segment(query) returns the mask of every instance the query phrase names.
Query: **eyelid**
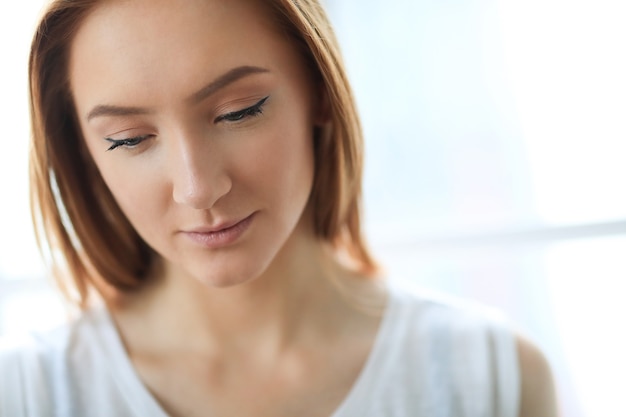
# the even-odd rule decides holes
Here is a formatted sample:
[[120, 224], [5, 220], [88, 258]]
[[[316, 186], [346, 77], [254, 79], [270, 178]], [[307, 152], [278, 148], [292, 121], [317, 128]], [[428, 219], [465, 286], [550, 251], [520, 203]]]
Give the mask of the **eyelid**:
[[145, 140], [153, 136], [154, 135], [142, 135], [131, 137], [119, 139], [115, 139], [108, 137], [104, 138], [104, 140], [113, 144], [106, 151], [111, 151], [119, 147], [123, 147], [129, 149], [134, 148], [140, 144]]
[[214, 119], [214, 123], [218, 123], [223, 121], [235, 123], [247, 117], [245, 116], [255, 116], [259, 114], [262, 114], [263, 106], [270, 96], [266, 96], [253, 105], [240, 110], [226, 113], [218, 116]]

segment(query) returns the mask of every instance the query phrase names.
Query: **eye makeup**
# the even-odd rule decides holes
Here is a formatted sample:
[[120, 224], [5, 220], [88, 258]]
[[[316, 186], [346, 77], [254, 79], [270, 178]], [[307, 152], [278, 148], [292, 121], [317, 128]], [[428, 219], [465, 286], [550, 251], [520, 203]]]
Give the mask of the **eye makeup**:
[[[266, 96], [251, 106], [245, 108], [240, 110], [226, 113], [215, 118], [213, 122], [216, 124], [221, 122], [236, 123], [241, 122], [247, 118], [257, 116], [263, 113], [263, 107], [270, 96]], [[155, 135], [142, 135], [138, 136], [120, 139], [115, 139], [108, 137], [103, 138], [111, 144], [107, 149], [107, 151], [111, 151], [121, 147], [122, 148], [131, 149], [136, 147], [146, 140]]]
[[242, 120], [248, 117], [253, 117], [262, 114], [263, 106], [269, 97], [270, 96], [266, 96], [253, 105], [244, 109], [237, 111], [227, 113], [219, 116], [214, 119], [214, 123], [218, 123], [223, 121], [232, 122], [237, 122]]
[[120, 139], [105, 138], [105, 140], [111, 143], [111, 146], [106, 150], [109, 151], [113, 150], [119, 147], [131, 148], [135, 147], [145, 140], [153, 135], [142, 135], [142, 136]]

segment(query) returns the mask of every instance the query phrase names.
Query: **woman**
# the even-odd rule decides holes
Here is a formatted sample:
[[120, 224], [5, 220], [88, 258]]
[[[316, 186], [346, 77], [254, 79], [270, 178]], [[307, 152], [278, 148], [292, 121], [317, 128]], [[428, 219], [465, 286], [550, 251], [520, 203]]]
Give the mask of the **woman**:
[[318, 1], [273, 0], [61, 0], [53, 2], [41, 22], [31, 50], [30, 77], [33, 128], [31, 163], [33, 210], [45, 251], [67, 295], [83, 309], [79, 318], [64, 328], [1, 350], [0, 414], [6, 416], [555, 416], [549, 370], [537, 350], [511, 333], [503, 322], [482, 312], [394, 290], [382, 279], [361, 235], [359, 212], [362, 149], [360, 125], [332, 31]]

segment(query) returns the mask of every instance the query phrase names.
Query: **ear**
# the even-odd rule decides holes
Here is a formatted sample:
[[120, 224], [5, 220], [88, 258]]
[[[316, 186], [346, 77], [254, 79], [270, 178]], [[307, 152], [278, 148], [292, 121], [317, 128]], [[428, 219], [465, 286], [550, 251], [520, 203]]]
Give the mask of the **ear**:
[[326, 86], [324, 82], [321, 81], [316, 84], [314, 91], [316, 98], [313, 121], [316, 126], [323, 126], [331, 121], [331, 110], [329, 97], [328, 92]]

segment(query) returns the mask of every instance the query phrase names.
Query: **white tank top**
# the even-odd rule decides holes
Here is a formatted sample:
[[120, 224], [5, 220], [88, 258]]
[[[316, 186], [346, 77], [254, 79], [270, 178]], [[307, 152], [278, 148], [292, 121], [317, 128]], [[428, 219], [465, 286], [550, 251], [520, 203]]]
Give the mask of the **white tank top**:
[[[331, 417], [518, 417], [520, 383], [515, 338], [506, 322], [496, 313], [487, 309], [418, 293], [411, 293], [392, 287], [388, 305], [372, 350], [364, 368], [348, 395]], [[0, 417], [168, 417], [141, 381], [134, 369], [108, 312], [102, 307], [84, 313], [78, 321], [49, 333], [17, 341], [0, 343]]]

